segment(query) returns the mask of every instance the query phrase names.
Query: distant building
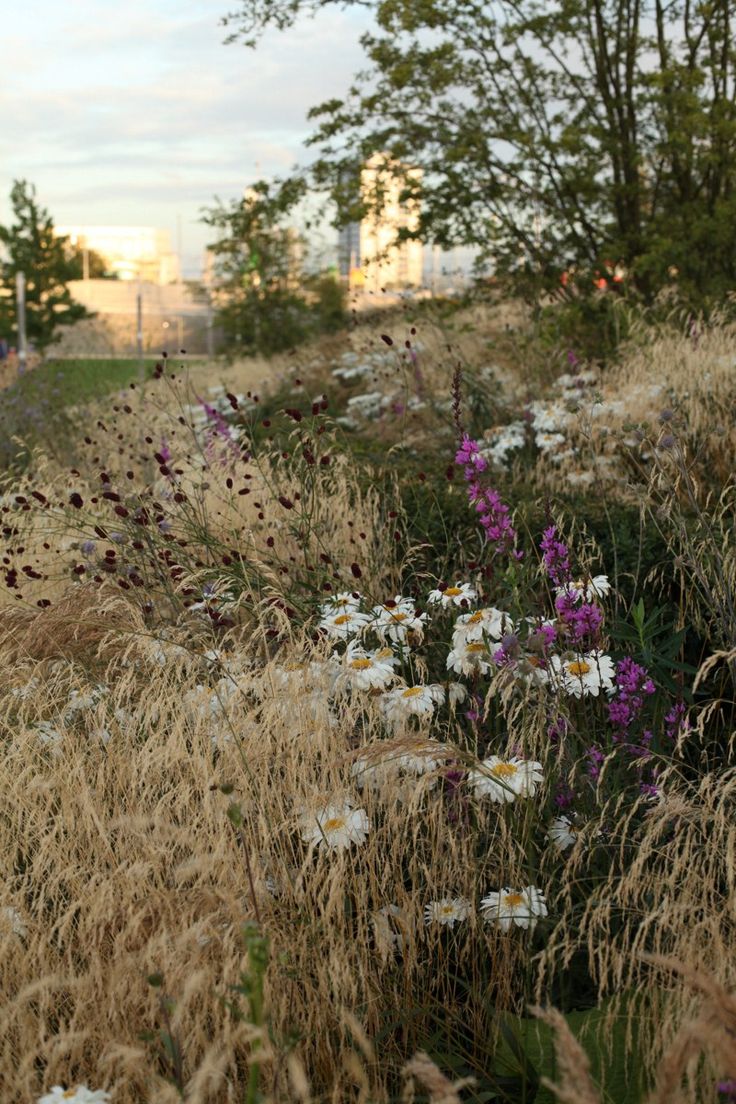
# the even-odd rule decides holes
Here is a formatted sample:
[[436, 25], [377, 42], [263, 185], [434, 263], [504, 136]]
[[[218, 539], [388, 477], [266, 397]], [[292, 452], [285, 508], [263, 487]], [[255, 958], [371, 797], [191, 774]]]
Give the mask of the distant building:
[[69, 237], [72, 245], [83, 251], [87, 249], [99, 254], [108, 265], [108, 272], [122, 280], [144, 281], [158, 285], [177, 284], [181, 278], [179, 257], [171, 248], [169, 232], [152, 227], [108, 226], [60, 226], [55, 228], [57, 235]]
[[[391, 165], [382, 154], [376, 154], [367, 161], [361, 172], [361, 195], [366, 202], [378, 201], [381, 211], [346, 226], [340, 231], [338, 247], [340, 273], [353, 287], [376, 292], [383, 289], [392, 290], [421, 286], [423, 282], [423, 248], [421, 242], [409, 240], [396, 244], [397, 233], [402, 229], [415, 229], [418, 223], [419, 201], [401, 199], [405, 185], [391, 171]], [[408, 170], [409, 178], [417, 182], [421, 176], [419, 170]]]

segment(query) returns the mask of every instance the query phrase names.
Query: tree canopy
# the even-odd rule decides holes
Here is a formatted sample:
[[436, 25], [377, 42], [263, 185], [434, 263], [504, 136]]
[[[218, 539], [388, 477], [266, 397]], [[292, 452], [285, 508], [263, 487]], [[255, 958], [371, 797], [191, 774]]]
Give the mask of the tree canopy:
[[204, 213], [203, 221], [217, 232], [217, 238], [208, 247], [214, 261], [214, 300], [228, 346], [237, 351], [270, 353], [289, 348], [313, 333], [339, 328], [344, 319], [343, 294], [330, 277], [305, 278], [302, 270], [305, 245], [302, 235], [288, 225], [288, 217], [304, 196], [305, 186], [303, 179], [295, 178], [276, 185], [260, 180], [247, 190], [242, 199], [226, 204], [221, 203]]
[[14, 222], [11, 226], [0, 226], [0, 243], [3, 247], [0, 262], [0, 336], [10, 337], [17, 332], [16, 274], [23, 271], [26, 281], [26, 322], [28, 339], [42, 354], [53, 341], [59, 327], [71, 324], [90, 315], [84, 306], [74, 301], [66, 284], [78, 276], [74, 260], [69, 254], [68, 239], [55, 235], [52, 217], [37, 201], [35, 187], [24, 180], [15, 180], [11, 190], [11, 200]]
[[329, 190], [338, 205], [338, 221], [355, 217], [358, 167], [372, 153], [384, 151], [388, 161], [423, 169], [422, 185], [406, 176], [407, 193], [421, 187], [422, 210], [417, 235], [444, 245], [473, 244], [503, 272], [529, 268], [553, 281], [570, 265], [592, 270], [608, 261], [623, 266], [646, 300], [676, 272], [683, 290], [695, 295], [719, 295], [736, 285], [736, 58], [733, 33], [734, 0], [436, 0], [241, 0], [240, 8], [225, 19], [231, 40], [253, 45], [270, 28], [283, 29], [328, 7], [361, 7], [371, 14], [371, 28], [361, 36], [367, 64], [342, 97], [313, 107], [315, 162], [309, 169], [312, 184]]

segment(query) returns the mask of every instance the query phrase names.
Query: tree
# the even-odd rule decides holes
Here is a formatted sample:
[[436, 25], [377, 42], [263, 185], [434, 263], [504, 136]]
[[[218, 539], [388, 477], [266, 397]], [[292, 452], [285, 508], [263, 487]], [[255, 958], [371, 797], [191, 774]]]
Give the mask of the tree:
[[573, 266], [591, 273], [619, 263], [645, 301], [677, 272], [682, 289], [694, 296], [719, 296], [736, 285], [736, 52], [733, 35], [736, 0], [376, 0], [242, 0], [239, 10], [226, 18], [232, 40], [253, 45], [270, 26], [282, 29], [329, 6], [359, 6], [371, 13], [375, 24], [361, 38], [369, 65], [342, 97], [316, 106], [310, 113], [317, 126], [309, 142], [319, 152], [309, 177], [316, 186], [328, 189], [338, 205], [338, 222], [351, 219], [360, 205], [356, 182], [360, 164], [379, 149], [388, 161], [423, 169], [422, 186], [405, 176], [407, 194], [421, 187], [422, 214], [415, 235], [442, 245], [473, 244], [502, 271], [530, 271], [558, 286], [561, 271]]
[[16, 273], [23, 272], [26, 278], [26, 319], [28, 340], [43, 354], [54, 339], [59, 327], [69, 325], [90, 315], [83, 305], [74, 301], [66, 284], [76, 277], [73, 261], [68, 258], [68, 239], [55, 236], [52, 218], [37, 202], [35, 187], [24, 180], [16, 180], [11, 190], [11, 202], [15, 223], [8, 227], [0, 226], [0, 240], [4, 255], [0, 260], [0, 333], [9, 337], [17, 331]]
[[335, 302], [323, 280], [310, 289], [311, 280], [302, 274], [302, 260], [305, 244], [301, 235], [288, 225], [288, 216], [304, 196], [305, 186], [303, 180], [293, 179], [281, 185], [260, 181], [247, 190], [243, 198], [228, 204], [221, 203], [204, 213], [203, 222], [220, 232], [218, 238], [208, 247], [214, 257], [214, 299], [228, 344], [241, 351], [273, 353], [294, 346], [319, 329], [335, 328]]
[[72, 245], [71, 241], [67, 239], [66, 257], [70, 262], [70, 270], [75, 274], [70, 278], [76, 280], [87, 279], [118, 279], [117, 274], [109, 272], [105, 258], [94, 249], [86, 249], [78, 245]]

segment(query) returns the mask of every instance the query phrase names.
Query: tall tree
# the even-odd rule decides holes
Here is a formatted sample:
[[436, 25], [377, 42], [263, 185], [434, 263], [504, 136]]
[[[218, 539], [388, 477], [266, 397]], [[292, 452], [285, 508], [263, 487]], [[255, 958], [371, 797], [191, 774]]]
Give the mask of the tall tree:
[[[311, 175], [316, 185], [330, 190], [345, 221], [356, 214], [358, 165], [377, 150], [386, 152], [387, 162], [422, 167], [420, 237], [446, 245], [471, 244], [505, 270], [531, 269], [554, 280], [570, 264], [593, 269], [608, 260], [625, 265], [642, 295], [649, 300], [673, 270], [690, 293], [718, 295], [736, 286], [736, 49], [733, 35], [735, 0], [384, 0], [241, 0], [240, 8], [226, 19], [231, 39], [253, 44], [270, 26], [281, 29], [331, 6], [358, 6], [372, 13], [373, 23], [361, 40], [369, 64], [343, 96], [317, 106], [309, 113], [317, 125], [310, 141], [319, 153]], [[406, 176], [407, 193], [419, 186]]]
[[214, 258], [214, 299], [227, 342], [235, 351], [271, 353], [292, 347], [317, 330], [333, 328], [341, 321], [340, 297], [334, 298], [334, 281], [305, 279], [300, 267], [305, 245], [301, 236], [288, 225], [288, 216], [304, 195], [304, 182], [295, 178], [279, 186], [261, 180], [247, 190], [243, 198], [228, 204], [221, 204], [205, 212], [203, 221], [217, 232], [217, 239], [208, 247]]
[[55, 236], [52, 217], [37, 201], [35, 187], [24, 180], [15, 180], [11, 190], [11, 205], [15, 222], [9, 226], [0, 226], [0, 290], [0, 335], [11, 339], [17, 330], [16, 273], [24, 272], [26, 280], [26, 312], [28, 341], [43, 355], [60, 329], [90, 315], [83, 305], [74, 301], [67, 286], [70, 280], [77, 278], [77, 269], [68, 249], [68, 238]]

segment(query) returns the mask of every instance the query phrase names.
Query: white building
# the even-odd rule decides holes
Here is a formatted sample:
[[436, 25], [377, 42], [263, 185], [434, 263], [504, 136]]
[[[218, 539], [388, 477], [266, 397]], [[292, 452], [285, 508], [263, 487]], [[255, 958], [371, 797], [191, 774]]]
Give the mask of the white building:
[[109, 273], [123, 280], [140, 280], [159, 285], [176, 284], [180, 279], [180, 265], [178, 255], [172, 251], [169, 232], [152, 227], [140, 226], [57, 226], [54, 231], [60, 236], [67, 236], [73, 245], [82, 250], [91, 250], [100, 255], [107, 264]]
[[[401, 195], [406, 185], [391, 170], [391, 163], [383, 154], [374, 154], [361, 170], [361, 193], [364, 200], [377, 209], [359, 222], [349, 224], [341, 230], [338, 244], [340, 274], [348, 279], [350, 286], [374, 292], [422, 286], [423, 280], [423, 247], [421, 242], [409, 240], [396, 244], [397, 233], [402, 229], [415, 229], [418, 224], [419, 200], [404, 200]], [[407, 176], [416, 183], [421, 177], [420, 170], [409, 170]]]

